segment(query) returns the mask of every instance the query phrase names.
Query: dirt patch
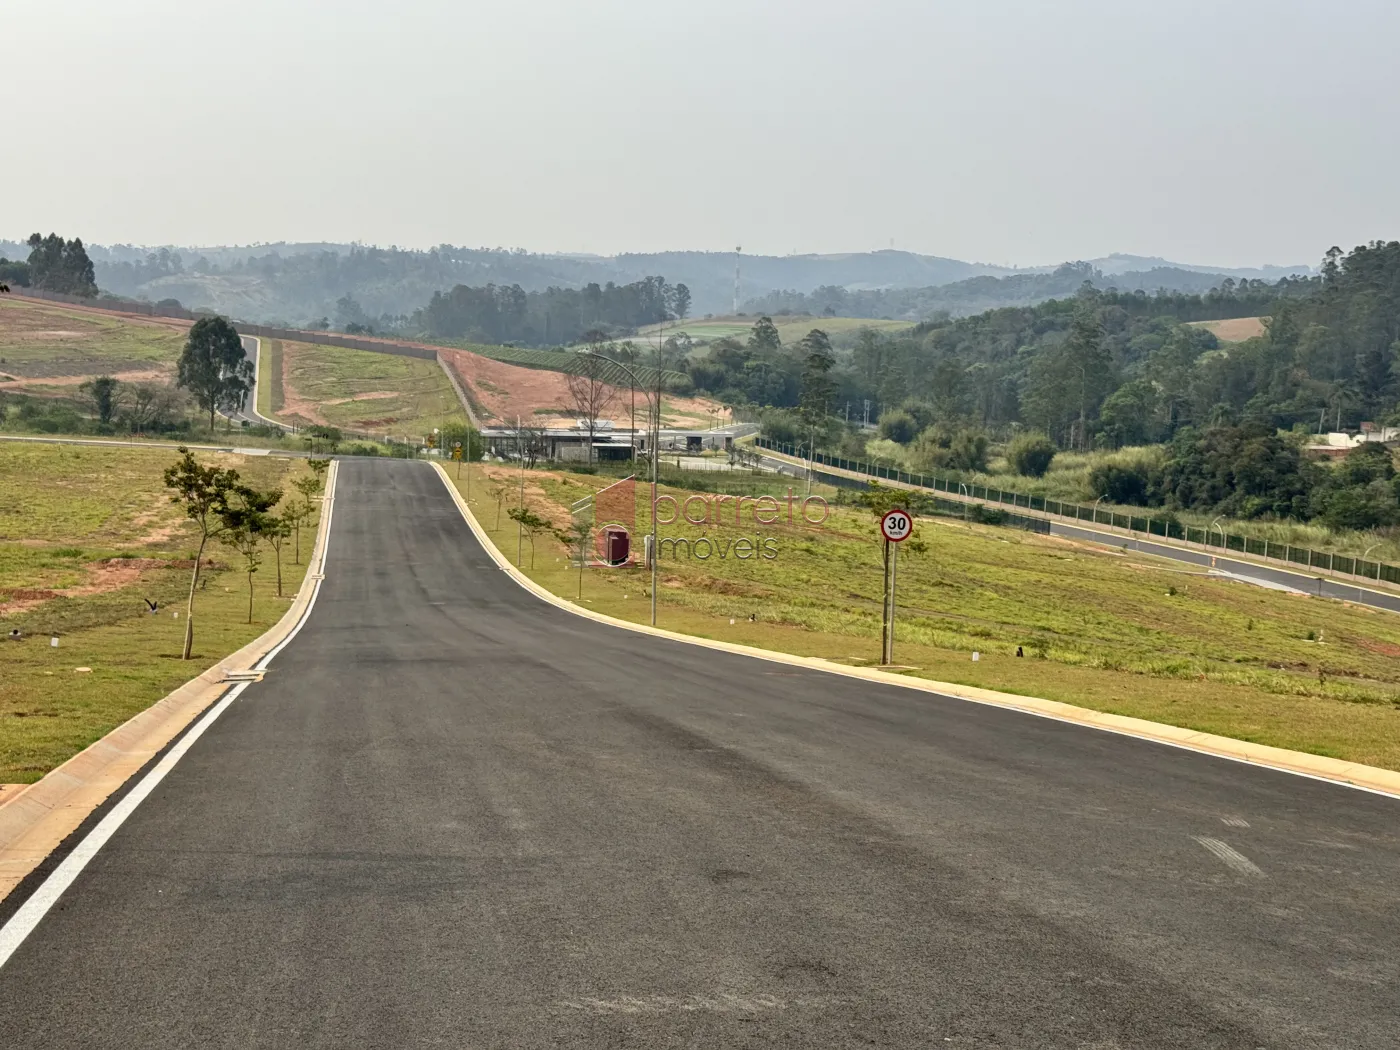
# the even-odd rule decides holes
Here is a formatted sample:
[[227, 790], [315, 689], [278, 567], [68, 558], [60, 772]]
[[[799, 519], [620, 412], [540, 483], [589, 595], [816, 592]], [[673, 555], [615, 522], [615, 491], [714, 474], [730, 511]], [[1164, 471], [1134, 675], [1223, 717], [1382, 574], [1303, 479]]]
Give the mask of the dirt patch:
[[[8, 380], [0, 379], [0, 388], [19, 391], [40, 387], [77, 387], [93, 378], [93, 375], [65, 375], [42, 376], [36, 375], [14, 377]], [[107, 373], [123, 383], [136, 383], [168, 380], [173, 373], [154, 369], [143, 369]]]
[[281, 358], [281, 385], [283, 393], [283, 405], [280, 415], [284, 418], [296, 418], [312, 424], [327, 425], [327, 421], [317, 410], [317, 403], [302, 396], [298, 393], [293, 381], [293, 368], [296, 358], [296, 352], [294, 346], [284, 343]]
[[[33, 609], [58, 598], [80, 598], [113, 592], [137, 584], [144, 573], [154, 570], [176, 568], [193, 569], [193, 559], [114, 558], [90, 564], [84, 582], [72, 587], [56, 589], [19, 588], [0, 591], [0, 617]], [[206, 572], [225, 567], [210, 558], [203, 561]]]
[[[468, 390], [471, 399], [487, 417], [482, 423], [511, 424], [517, 416], [551, 428], [572, 427], [574, 418], [566, 378], [563, 374], [499, 362], [468, 351], [444, 349], [440, 351], [443, 360]], [[702, 426], [714, 418], [727, 422], [731, 413], [721, 405], [706, 398], [669, 397], [664, 398], [663, 420], [667, 425]], [[612, 387], [612, 402], [601, 416], [620, 428], [631, 427], [632, 392], [630, 387]], [[645, 415], [646, 398], [639, 390], [635, 398], [639, 426]]]
[[1355, 643], [1365, 650], [1388, 657], [1400, 657], [1400, 645], [1393, 644], [1367, 638], [1356, 638]]
[[1202, 322], [1196, 322], [1195, 324], [1213, 333], [1222, 342], [1230, 343], [1239, 342], [1264, 335], [1266, 330], [1263, 317], [1251, 317]]

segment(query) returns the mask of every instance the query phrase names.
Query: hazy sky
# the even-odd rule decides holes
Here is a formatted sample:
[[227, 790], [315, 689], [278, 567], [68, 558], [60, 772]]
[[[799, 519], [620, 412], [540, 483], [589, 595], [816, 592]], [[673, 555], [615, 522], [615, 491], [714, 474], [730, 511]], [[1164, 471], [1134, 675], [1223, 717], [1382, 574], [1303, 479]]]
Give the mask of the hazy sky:
[[1314, 262], [1327, 247], [1400, 236], [1400, 0], [491, 0], [0, 0], [5, 109], [0, 128], [0, 238], [53, 230], [99, 242], [208, 244], [290, 240], [350, 240], [420, 247], [440, 243], [604, 252], [694, 247], [771, 253], [903, 249], [996, 263], [1045, 263], [1123, 251], [1219, 265]]

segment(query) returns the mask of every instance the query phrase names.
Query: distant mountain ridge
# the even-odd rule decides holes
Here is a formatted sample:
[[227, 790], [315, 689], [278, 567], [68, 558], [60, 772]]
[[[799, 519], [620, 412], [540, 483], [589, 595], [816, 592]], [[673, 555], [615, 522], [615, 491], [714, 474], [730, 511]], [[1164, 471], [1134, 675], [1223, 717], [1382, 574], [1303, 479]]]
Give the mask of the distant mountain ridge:
[[[148, 300], [176, 299], [189, 308], [205, 307], [251, 321], [303, 324], [325, 318], [336, 324], [338, 311], [372, 318], [405, 316], [424, 306], [434, 293], [459, 285], [519, 285], [525, 291], [629, 283], [654, 275], [690, 287], [693, 315], [728, 314], [733, 306], [735, 253], [680, 251], [605, 256], [443, 246], [424, 251], [329, 242], [286, 242], [260, 245], [151, 248], [124, 244], [87, 246], [103, 291]], [[901, 315], [926, 309], [963, 313], [966, 309], [1035, 302], [1062, 267], [1006, 267], [889, 249], [872, 252], [740, 257], [742, 302], [765, 301], [773, 295], [808, 294], [831, 287], [852, 293], [924, 290], [919, 296], [906, 296]], [[1274, 279], [1295, 272], [1311, 272], [1311, 267], [1222, 268], [1172, 263], [1148, 257], [1117, 254], [1086, 262], [1106, 278], [1136, 279], [1135, 274], [1173, 271], [1157, 278], [1175, 290], [1203, 290], [1228, 277]], [[24, 259], [28, 248], [14, 241], [0, 241], [0, 255]], [[941, 298], [926, 290], [962, 285]], [[1205, 286], [1189, 275], [1208, 275]], [[936, 305], [941, 299], [963, 305]]]

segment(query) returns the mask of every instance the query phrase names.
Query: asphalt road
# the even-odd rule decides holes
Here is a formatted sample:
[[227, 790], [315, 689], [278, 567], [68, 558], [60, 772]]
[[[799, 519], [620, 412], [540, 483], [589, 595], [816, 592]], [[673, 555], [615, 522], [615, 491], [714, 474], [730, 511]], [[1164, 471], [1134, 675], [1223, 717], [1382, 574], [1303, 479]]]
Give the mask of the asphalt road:
[[490, 562], [426, 463], [343, 461], [325, 585], [307, 626], [123, 825], [0, 972], [0, 1046], [8, 1048], [329, 1048], [760, 1047], [1211, 1048], [1395, 1048], [1400, 1016], [1400, 801], [1040, 718], [641, 636], [575, 617], [532, 598]]

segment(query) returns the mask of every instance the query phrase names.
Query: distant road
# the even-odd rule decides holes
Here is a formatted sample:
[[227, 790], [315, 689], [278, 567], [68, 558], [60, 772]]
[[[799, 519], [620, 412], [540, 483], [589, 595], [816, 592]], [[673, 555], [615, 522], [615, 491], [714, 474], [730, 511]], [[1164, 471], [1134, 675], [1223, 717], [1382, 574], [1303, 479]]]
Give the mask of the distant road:
[[1261, 580], [1304, 593], [1339, 599], [1400, 613], [1400, 596], [1337, 580], [1268, 566], [1205, 551], [1197, 551], [1051, 521], [1051, 534], [1115, 547], [1136, 550], [1181, 562], [1216, 569], [1248, 581]]
[[[1214, 569], [1247, 583], [1263, 582], [1307, 594], [1338, 599], [1389, 611], [1400, 612], [1400, 595], [1367, 587], [1362, 583], [1352, 584], [1339, 579], [1279, 568], [1208, 551], [1201, 551], [1079, 525], [1066, 524], [1051, 519], [1049, 523], [1052, 535], [1124, 549], [1131, 549], [1180, 562]], [[805, 479], [806, 468], [785, 459], [759, 454], [760, 462], [784, 475]], [[955, 494], [939, 492], [939, 497], [957, 501]], [[818, 464], [817, 473], [830, 472], [830, 468]]]
[[[548, 1048], [835, 1047], [1171, 1050], [1393, 1050], [1400, 1025], [1400, 800], [1011, 711], [640, 635], [577, 617], [534, 598], [501, 572], [466, 527], [437, 475], [424, 463], [353, 459], [342, 462], [324, 589], [304, 629], [171, 770], [0, 968], [0, 1044], [25, 1050], [340, 1047]], [[33, 878], [0, 909], [0, 923], [39, 882]]]

